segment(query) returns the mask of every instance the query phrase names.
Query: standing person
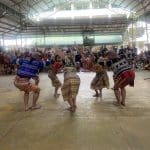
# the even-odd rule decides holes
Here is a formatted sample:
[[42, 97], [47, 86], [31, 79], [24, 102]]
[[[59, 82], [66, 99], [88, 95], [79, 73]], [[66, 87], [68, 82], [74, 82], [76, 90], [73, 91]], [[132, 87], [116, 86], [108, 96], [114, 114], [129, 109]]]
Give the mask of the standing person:
[[69, 104], [71, 106], [67, 109], [71, 112], [75, 112], [75, 111], [77, 107], [76, 103], [76, 99], [79, 89], [80, 83], [80, 79], [78, 75], [76, 73], [76, 69], [73, 67], [68, 67], [64, 68], [64, 81], [61, 91], [62, 89], [62, 95], [65, 102], [66, 100]]
[[122, 45], [120, 49], [119, 50], [119, 54], [118, 52], [119, 56], [123, 59], [124, 58], [126, 58], [125, 50]]
[[76, 55], [75, 56], [75, 60], [76, 66], [78, 73], [80, 71], [81, 63], [81, 59], [82, 57], [79, 51], [78, 50]]
[[57, 74], [60, 70], [62, 67], [62, 63], [61, 58], [57, 55], [55, 58], [55, 60], [53, 64], [52, 64], [50, 69], [48, 73], [48, 76], [51, 80], [53, 88], [54, 86], [55, 88], [54, 97], [57, 97], [55, 98], [59, 97], [60, 94], [58, 94], [58, 91], [62, 84], [61, 83], [57, 76]]
[[[40, 59], [39, 53], [35, 52], [33, 53], [32, 53], [31, 57], [27, 57], [19, 60], [19, 65], [20, 65], [17, 71], [17, 74], [14, 81], [14, 85], [20, 90], [24, 92], [24, 99], [25, 111], [28, 111], [29, 109], [33, 109], [32, 110], [41, 108], [41, 106], [36, 104], [40, 93], [40, 88], [38, 86], [38, 82], [37, 82], [39, 78], [38, 75], [39, 71], [44, 65], [42, 61]], [[33, 92], [33, 100], [32, 105], [30, 108], [28, 103], [29, 101], [29, 93], [32, 92]], [[31, 82], [31, 79], [33, 79], [35, 80], [35, 84]]]
[[91, 89], [95, 90], [96, 94], [92, 96], [96, 97], [100, 97], [98, 96], [102, 97], [102, 90], [103, 88], [107, 88], [108, 90], [109, 86], [109, 80], [106, 70], [102, 68], [104, 67], [100, 66], [102, 65], [96, 64], [95, 63], [94, 70], [96, 73], [95, 77], [94, 78], [91, 83]]
[[126, 91], [125, 87], [128, 85], [132, 86], [133, 88], [134, 86], [135, 73], [132, 69], [132, 67], [131, 67], [126, 59], [120, 59], [117, 55], [116, 53], [110, 51], [110, 52], [107, 53], [107, 57], [110, 61], [111, 59], [112, 64], [112, 68], [114, 73], [114, 89], [113, 87], [114, 91], [117, 101], [113, 103], [115, 104], [113, 105], [120, 106], [125, 106], [126, 95]]
[[86, 60], [87, 65], [87, 69], [88, 71], [92, 71], [94, 63], [94, 58], [93, 54], [89, 54], [89, 55]]
[[68, 67], [74, 67], [75, 66], [75, 62], [74, 57], [70, 50], [68, 50], [66, 51], [65, 62], [65, 66]]
[[0, 74], [1, 76], [4, 72], [4, 55], [2, 51], [0, 51]]

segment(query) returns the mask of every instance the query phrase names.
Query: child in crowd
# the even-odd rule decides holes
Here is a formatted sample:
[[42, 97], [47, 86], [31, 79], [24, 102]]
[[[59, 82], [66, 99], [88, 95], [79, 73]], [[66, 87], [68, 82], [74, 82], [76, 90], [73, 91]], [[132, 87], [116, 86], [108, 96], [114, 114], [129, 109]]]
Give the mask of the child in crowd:
[[102, 90], [103, 88], [107, 88], [108, 90], [109, 86], [109, 79], [107, 73], [103, 67], [101, 66], [102, 65], [96, 64], [95, 63], [94, 70], [96, 73], [95, 77], [94, 78], [91, 83], [91, 89], [95, 90], [96, 94], [92, 96], [96, 97], [100, 97], [98, 96], [102, 97]]

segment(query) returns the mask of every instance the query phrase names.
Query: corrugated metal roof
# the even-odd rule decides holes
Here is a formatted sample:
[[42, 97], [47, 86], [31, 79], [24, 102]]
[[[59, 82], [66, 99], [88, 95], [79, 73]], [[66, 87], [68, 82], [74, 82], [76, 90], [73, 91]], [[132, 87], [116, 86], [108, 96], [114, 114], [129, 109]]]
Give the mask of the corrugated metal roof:
[[[150, 1], [148, 0], [1, 0], [0, 3], [0, 35], [3, 36], [14, 35], [20, 33], [20, 32], [25, 33], [29, 32], [28, 34], [46, 33], [60, 32], [61, 28], [61, 32], [82, 33], [83, 31], [83, 26], [86, 26], [88, 31], [89, 26], [91, 25], [93, 29], [93, 31], [95, 27], [95, 32], [104, 32], [112, 33], [110, 32], [116, 33], [118, 32], [123, 33], [130, 22], [132, 20], [129, 20], [123, 16], [122, 17], [122, 18], [119, 17], [115, 19], [113, 19], [97, 21], [98, 19], [96, 18], [91, 20], [89, 19], [79, 19], [72, 21], [71, 19], [70, 21], [66, 20], [44, 20], [44, 22], [40, 23], [36, 23], [29, 19], [29, 16], [41, 13], [41, 12], [53, 10], [54, 10], [55, 7], [58, 11], [68, 9], [66, 10], [71, 9], [71, 4], [74, 4], [74, 9], [88, 9], [89, 7], [89, 3], [92, 3], [93, 8], [101, 8], [108, 7], [110, 2], [112, 7], [121, 8], [131, 11], [137, 12], [136, 13], [136, 15], [142, 15], [150, 11]], [[68, 27], [68, 29], [64, 29], [64, 26]], [[105, 27], [101, 27], [104, 23]], [[55, 30], [53, 30], [53, 26], [55, 26]], [[110, 29], [108, 26], [111, 25]], [[118, 23], [118, 26], [115, 25]], [[98, 28], [95, 26], [99, 26]]]

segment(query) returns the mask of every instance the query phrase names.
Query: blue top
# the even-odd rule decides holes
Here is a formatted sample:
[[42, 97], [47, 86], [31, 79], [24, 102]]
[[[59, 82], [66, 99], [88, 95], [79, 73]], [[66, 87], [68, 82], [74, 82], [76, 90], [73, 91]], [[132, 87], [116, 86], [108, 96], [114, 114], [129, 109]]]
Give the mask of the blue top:
[[19, 62], [20, 66], [17, 72], [17, 75], [21, 77], [31, 78], [33, 77], [37, 77], [38, 74], [40, 69], [42, 69], [44, 67], [44, 63], [45, 62], [36, 60], [24, 59], [25, 58], [19, 60]]

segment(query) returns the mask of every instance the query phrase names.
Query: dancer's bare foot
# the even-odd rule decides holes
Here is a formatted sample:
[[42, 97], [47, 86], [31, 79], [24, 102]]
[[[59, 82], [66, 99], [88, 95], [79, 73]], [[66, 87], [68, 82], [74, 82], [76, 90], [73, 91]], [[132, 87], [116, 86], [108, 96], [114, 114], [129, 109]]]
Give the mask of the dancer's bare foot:
[[73, 113], [76, 111], [76, 107], [72, 107], [71, 110], [72, 114]]
[[75, 104], [74, 106], [75, 110], [77, 107]]
[[69, 111], [70, 111], [72, 107], [68, 107], [68, 108], [65, 109]]
[[34, 105], [36, 106], [32, 106], [31, 109], [31, 110], [40, 109], [41, 107], [41, 105]]
[[113, 105], [117, 106], [121, 106], [121, 104], [115, 101], [114, 100]]
[[61, 95], [57, 93], [58, 94], [54, 94], [54, 97], [57, 98]]
[[113, 104], [118, 107], [122, 109], [124, 109], [124, 106], [120, 103], [114, 101]]
[[100, 93], [99, 96], [100, 97], [102, 98], [102, 93]]
[[74, 107], [70, 107], [68, 108], [67, 109], [67, 110], [73, 113], [75, 112], [76, 108]]
[[29, 107], [28, 107], [23, 110], [28, 111], [29, 111]]
[[126, 106], [124, 102], [121, 102], [122, 107], [123, 106]]
[[95, 95], [92, 96], [94, 97], [99, 97], [99, 94], [95, 94]]

